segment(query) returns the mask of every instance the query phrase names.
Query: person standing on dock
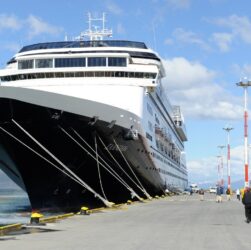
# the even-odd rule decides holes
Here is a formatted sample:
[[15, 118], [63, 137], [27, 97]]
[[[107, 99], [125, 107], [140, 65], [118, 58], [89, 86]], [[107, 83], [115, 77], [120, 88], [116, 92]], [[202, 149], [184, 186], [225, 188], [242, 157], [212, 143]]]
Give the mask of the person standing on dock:
[[231, 200], [231, 192], [230, 188], [227, 188], [226, 193], [228, 202], [229, 201]]
[[236, 197], [240, 202], [240, 190], [238, 188], [236, 191]]
[[204, 190], [202, 189], [199, 190], [200, 201], [203, 201], [204, 199]]
[[247, 187], [244, 193], [244, 195], [242, 199], [242, 203], [243, 203], [245, 207], [245, 211], [246, 221], [248, 224], [251, 220], [251, 192], [249, 187]]
[[245, 189], [243, 188], [241, 188], [240, 191], [241, 199], [243, 199]]
[[222, 188], [219, 186], [217, 186], [216, 193], [216, 202], [218, 202], [218, 203], [222, 202], [222, 197], [221, 196], [222, 192]]

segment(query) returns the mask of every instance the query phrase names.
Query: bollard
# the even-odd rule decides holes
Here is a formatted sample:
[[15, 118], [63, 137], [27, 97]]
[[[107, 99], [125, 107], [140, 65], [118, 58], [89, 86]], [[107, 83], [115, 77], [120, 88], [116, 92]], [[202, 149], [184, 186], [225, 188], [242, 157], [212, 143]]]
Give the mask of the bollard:
[[131, 205], [132, 203], [132, 201], [131, 200], [127, 200], [127, 205]]
[[32, 212], [31, 215], [30, 224], [39, 224], [41, 216], [42, 218], [43, 216], [43, 215], [37, 212]]
[[83, 215], [90, 215], [90, 212], [88, 207], [81, 207], [80, 214]]

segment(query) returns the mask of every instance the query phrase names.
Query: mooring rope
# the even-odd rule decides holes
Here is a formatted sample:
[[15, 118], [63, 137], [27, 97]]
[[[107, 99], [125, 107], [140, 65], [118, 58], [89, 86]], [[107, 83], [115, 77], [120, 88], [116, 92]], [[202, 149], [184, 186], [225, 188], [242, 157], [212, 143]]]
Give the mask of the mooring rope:
[[62, 162], [54, 155], [45, 147], [39, 142], [27, 131], [19, 124], [13, 119], [12, 118], [13, 123], [18, 127], [29, 137], [40, 147], [49, 155], [57, 162], [67, 171], [73, 176], [81, 183], [85, 186], [85, 188], [95, 195], [95, 197], [99, 198], [107, 207], [111, 207], [112, 205], [109, 201], [105, 199], [99, 194], [94, 190], [86, 183], [80, 178], [72, 171]]
[[126, 159], [124, 155], [116, 142], [114, 138], [113, 139], [113, 140], [115, 144], [118, 149], [118, 150], [122, 156], [127, 165], [131, 171], [141, 187], [142, 187], [142, 191], [144, 192], [147, 197], [147, 198], [151, 199], [151, 197], [147, 192], [136, 175], [132, 169], [130, 165]]
[[1, 127], [0, 128], [0, 129], [14, 139], [22, 145], [27, 148], [41, 158], [61, 172], [79, 184], [84, 187], [85, 187], [85, 186], [72, 176], [70, 175], [66, 172], [53, 163], [42, 155], [30, 147], [15, 136], [9, 132], [5, 129]]
[[[142, 198], [126, 183], [118, 174], [100, 155], [99, 154], [99, 158], [105, 163], [103, 164], [101, 161], [100, 164], [103, 167], [123, 185], [131, 192], [132, 196], [136, 196], [139, 200], [142, 200]], [[95, 157], [86, 149], [70, 135], [62, 128], [61, 129], [84, 150], [93, 158], [95, 159]], [[96, 153], [95, 152], [94, 150], [72, 127], [73, 132], [93, 151], [92, 152]], [[106, 165], [105, 167], [104, 164]], [[108, 168], [110, 169], [107, 169]]]
[[104, 147], [107, 151], [111, 157], [115, 162], [118, 166], [129, 179], [147, 196], [147, 198], [151, 197], [150, 196], [149, 194], [148, 196], [146, 190], [142, 187], [139, 186], [131, 177], [123, 168], [119, 163], [108, 149], [106, 145], [104, 143], [102, 139], [98, 136], [98, 138], [101, 142]]
[[100, 171], [99, 160], [99, 156], [97, 150], [97, 146], [96, 133], [94, 138], [95, 144], [96, 158], [98, 173], [99, 179], [101, 190], [103, 194], [103, 196], [107, 199], [106, 195], [103, 188], [101, 177]]

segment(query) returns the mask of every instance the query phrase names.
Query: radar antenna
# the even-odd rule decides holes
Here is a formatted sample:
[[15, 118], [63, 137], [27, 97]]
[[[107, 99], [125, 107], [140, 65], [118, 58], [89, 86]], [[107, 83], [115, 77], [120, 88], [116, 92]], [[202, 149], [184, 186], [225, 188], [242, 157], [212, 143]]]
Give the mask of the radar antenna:
[[[104, 13], [102, 14], [102, 18], [93, 18], [91, 15], [91, 13], [88, 13], [88, 29], [80, 34], [80, 36], [76, 37], [76, 40], [84, 40], [85, 37], [88, 37], [90, 41], [97, 40], [103, 40], [103, 37], [112, 37], [112, 30], [110, 29], [106, 29], [105, 26], [106, 18], [106, 14]], [[102, 28], [101, 30], [99, 26], [93, 24], [93, 22], [102, 22]]]

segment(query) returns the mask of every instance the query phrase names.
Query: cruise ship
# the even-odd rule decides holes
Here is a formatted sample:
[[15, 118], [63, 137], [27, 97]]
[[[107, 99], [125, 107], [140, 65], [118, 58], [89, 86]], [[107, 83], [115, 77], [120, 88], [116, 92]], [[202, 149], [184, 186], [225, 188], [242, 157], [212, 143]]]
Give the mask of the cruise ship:
[[89, 15], [89, 28], [75, 39], [58, 42], [39, 43], [25, 46], [7, 62], [6, 67], [0, 71], [0, 168], [20, 187], [27, 192], [32, 209], [47, 210], [77, 210], [84, 205], [91, 207], [102, 205], [110, 206], [114, 203], [130, 200], [138, 200], [164, 194], [169, 191], [183, 190], [188, 184], [188, 180], [185, 157], [184, 143], [187, 139], [184, 120], [180, 107], [171, 105], [163, 87], [163, 80], [166, 76], [161, 59], [157, 53], [150, 49], [142, 42], [110, 39], [113, 31], [105, 28], [105, 16], [103, 14], [101, 29], [92, 26], [93, 19]]

